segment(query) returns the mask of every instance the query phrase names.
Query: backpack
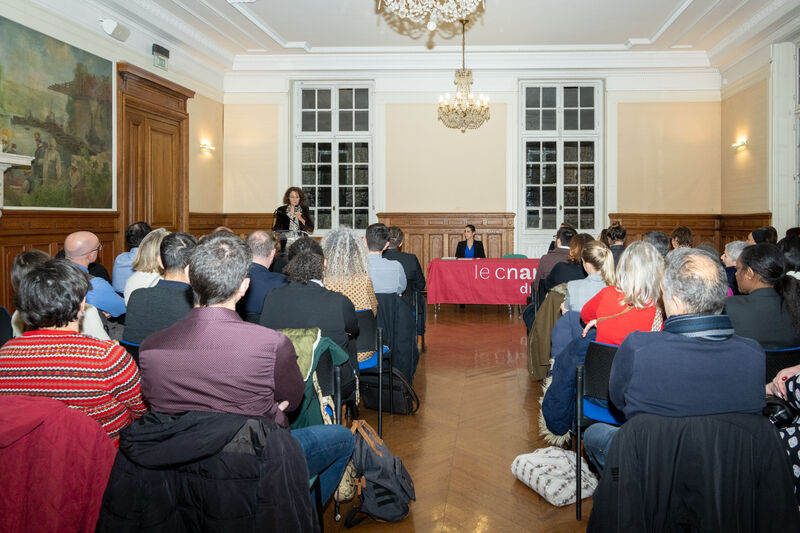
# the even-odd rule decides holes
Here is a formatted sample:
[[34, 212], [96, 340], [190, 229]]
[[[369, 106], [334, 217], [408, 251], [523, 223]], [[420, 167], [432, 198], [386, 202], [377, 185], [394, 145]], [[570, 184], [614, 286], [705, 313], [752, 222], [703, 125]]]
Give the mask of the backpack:
[[[394, 402], [394, 414], [413, 414], [420, 408], [420, 401], [412, 386], [403, 374], [396, 368], [392, 368], [392, 374], [389, 374], [389, 369], [385, 367], [382, 383], [383, 387], [382, 410], [388, 413], [390, 409], [390, 380]], [[377, 367], [361, 370], [360, 385], [361, 395], [364, 401], [364, 406], [369, 409], [378, 410], [378, 376]]]
[[[349, 529], [359, 524], [368, 516], [378, 521], [391, 522], [399, 521], [408, 516], [410, 501], [415, 501], [415, 492], [411, 477], [400, 459], [392, 456], [384, 442], [369, 424], [362, 420], [355, 420], [351, 429], [355, 437], [353, 457], [356, 473], [356, 484], [360, 498], [360, 504], [351, 508], [345, 520], [345, 527]], [[365, 516], [357, 517], [360, 512]]]

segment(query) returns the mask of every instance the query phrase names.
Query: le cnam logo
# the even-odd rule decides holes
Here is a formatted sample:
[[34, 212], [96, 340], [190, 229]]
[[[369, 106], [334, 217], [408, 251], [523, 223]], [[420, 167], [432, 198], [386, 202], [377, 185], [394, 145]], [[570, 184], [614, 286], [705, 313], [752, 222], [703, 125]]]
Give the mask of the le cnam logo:
[[521, 294], [530, 294], [531, 283], [535, 277], [537, 268], [533, 267], [515, 267], [507, 266], [489, 267], [485, 266], [481, 267], [477, 263], [475, 266], [475, 280], [495, 280], [508, 283], [509, 282], [520, 281], [519, 290]]

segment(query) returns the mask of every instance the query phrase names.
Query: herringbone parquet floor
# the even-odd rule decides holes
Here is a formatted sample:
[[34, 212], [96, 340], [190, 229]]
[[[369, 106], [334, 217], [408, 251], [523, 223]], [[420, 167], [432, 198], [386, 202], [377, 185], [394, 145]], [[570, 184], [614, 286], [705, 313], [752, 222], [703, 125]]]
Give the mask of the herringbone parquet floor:
[[[518, 314], [510, 318], [505, 307], [497, 306], [466, 306], [442, 305], [436, 318], [430, 305], [426, 339], [427, 351], [422, 354], [414, 385], [423, 406], [412, 416], [384, 416], [384, 438], [393, 454], [400, 456], [413, 477], [417, 498], [408, 517], [400, 523], [384, 524], [368, 519], [353, 530], [363, 532], [446, 532], [450, 533], [561, 532], [585, 531], [592, 499], [583, 500], [583, 522], [575, 521], [575, 507], [555, 508], [513, 477], [509, 467], [517, 455], [545, 446], [538, 434], [540, 384], [531, 382], [527, 375], [525, 326]], [[325, 518], [326, 531], [344, 531], [343, 522], [334, 522], [332, 502], [326, 507]], [[362, 416], [377, 429], [376, 411], [362, 409]], [[343, 516], [351, 504], [342, 504]]]

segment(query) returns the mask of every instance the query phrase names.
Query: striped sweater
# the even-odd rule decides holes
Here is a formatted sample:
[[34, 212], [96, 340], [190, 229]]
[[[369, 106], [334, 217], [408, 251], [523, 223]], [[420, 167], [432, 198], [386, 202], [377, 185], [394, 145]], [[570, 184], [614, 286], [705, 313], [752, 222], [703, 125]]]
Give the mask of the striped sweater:
[[100, 340], [75, 332], [59, 330], [34, 330], [12, 339], [0, 348], [0, 394], [7, 395], [43, 396], [62, 401], [71, 407], [81, 410], [100, 424], [116, 445], [120, 430], [127, 426], [131, 420], [144, 414], [147, 410], [141, 396], [139, 370], [129, 354], [116, 341]]

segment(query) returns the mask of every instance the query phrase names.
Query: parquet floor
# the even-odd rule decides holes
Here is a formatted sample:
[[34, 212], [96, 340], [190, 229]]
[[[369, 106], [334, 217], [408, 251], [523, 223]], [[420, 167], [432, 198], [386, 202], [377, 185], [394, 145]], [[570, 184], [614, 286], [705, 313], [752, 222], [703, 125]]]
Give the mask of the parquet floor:
[[[443, 305], [436, 318], [430, 305], [426, 341], [427, 351], [422, 354], [414, 385], [423, 405], [414, 416], [384, 415], [384, 438], [393, 454], [400, 456], [413, 478], [417, 498], [408, 517], [402, 522], [390, 524], [366, 520], [352, 530], [362, 532], [445, 532], [449, 533], [562, 532], [585, 531], [592, 499], [583, 500], [583, 522], [575, 521], [575, 507], [555, 508], [512, 476], [510, 466], [515, 456], [546, 445], [538, 436], [538, 420], [540, 384], [531, 382], [527, 374], [525, 325], [517, 314], [511, 319], [506, 308], [499, 306], [465, 306]], [[334, 522], [333, 503], [328, 504], [325, 514], [326, 531], [346, 531], [342, 522]], [[377, 429], [377, 412], [362, 409], [362, 416]], [[351, 504], [344, 503], [341, 510], [344, 516]]]

